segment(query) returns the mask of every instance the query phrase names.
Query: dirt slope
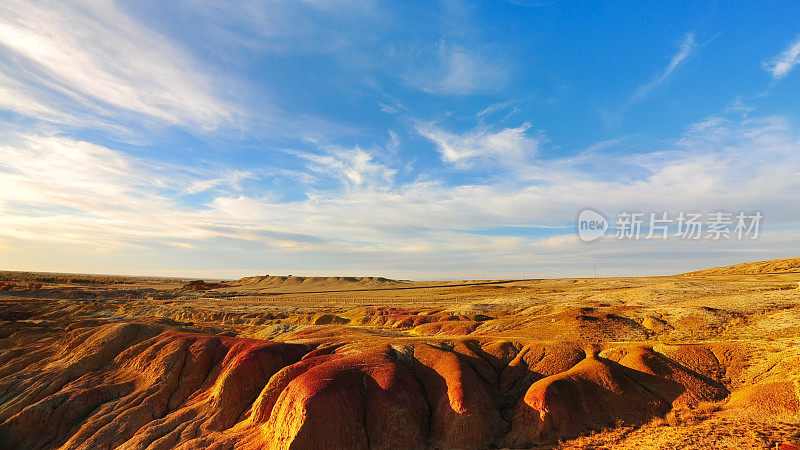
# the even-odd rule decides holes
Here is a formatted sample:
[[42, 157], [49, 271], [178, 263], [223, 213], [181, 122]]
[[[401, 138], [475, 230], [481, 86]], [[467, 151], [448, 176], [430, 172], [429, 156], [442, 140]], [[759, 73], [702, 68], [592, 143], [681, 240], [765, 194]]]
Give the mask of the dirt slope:
[[729, 266], [717, 267], [688, 273], [684, 275], [698, 275], [702, 276], [711, 275], [741, 275], [764, 274], [787, 273], [800, 273], [800, 258], [786, 258], [781, 259], [744, 263]]
[[286, 276], [274, 276], [266, 275], [262, 276], [245, 277], [232, 282], [229, 286], [241, 288], [271, 290], [283, 292], [321, 291], [400, 287], [404, 282], [378, 277], [316, 277]]

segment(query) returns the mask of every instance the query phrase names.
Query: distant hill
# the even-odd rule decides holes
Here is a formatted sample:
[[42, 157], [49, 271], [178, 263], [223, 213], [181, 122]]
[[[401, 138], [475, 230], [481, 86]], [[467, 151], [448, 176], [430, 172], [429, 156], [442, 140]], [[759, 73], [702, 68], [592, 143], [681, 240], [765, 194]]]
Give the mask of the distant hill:
[[256, 289], [273, 289], [285, 292], [304, 291], [318, 291], [385, 288], [400, 287], [408, 282], [378, 277], [313, 277], [291, 276], [274, 276], [266, 275], [260, 276], [245, 277], [230, 283], [229, 287], [240, 287]]
[[763, 261], [744, 263], [733, 265], [706, 269], [687, 273], [682, 275], [748, 275], [778, 273], [800, 272], [800, 258], [797, 257], [793, 258], [787, 258]]

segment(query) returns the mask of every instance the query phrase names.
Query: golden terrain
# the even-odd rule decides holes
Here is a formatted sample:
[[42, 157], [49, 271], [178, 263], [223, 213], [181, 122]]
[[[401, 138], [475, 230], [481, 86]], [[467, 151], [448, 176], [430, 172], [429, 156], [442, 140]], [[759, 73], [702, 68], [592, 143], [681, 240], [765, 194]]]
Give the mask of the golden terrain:
[[503, 448], [797, 448], [800, 437], [800, 257], [662, 277], [419, 282], [369, 278], [252, 277], [220, 282], [102, 276], [0, 272], [0, 448]]

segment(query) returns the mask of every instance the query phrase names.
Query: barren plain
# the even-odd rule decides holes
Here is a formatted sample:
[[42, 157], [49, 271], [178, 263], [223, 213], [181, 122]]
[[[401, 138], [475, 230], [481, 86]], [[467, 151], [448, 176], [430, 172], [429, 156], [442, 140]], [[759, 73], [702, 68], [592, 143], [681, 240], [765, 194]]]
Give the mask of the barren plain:
[[265, 276], [226, 281], [0, 272], [0, 448], [443, 448], [798, 448], [800, 440], [800, 257], [662, 277], [444, 281], [417, 282], [382, 278]]

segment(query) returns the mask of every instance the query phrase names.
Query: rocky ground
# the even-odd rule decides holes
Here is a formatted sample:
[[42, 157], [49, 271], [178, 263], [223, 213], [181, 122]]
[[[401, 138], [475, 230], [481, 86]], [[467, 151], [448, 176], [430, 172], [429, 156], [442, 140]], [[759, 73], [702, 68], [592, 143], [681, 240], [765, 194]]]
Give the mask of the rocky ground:
[[156, 279], [0, 272], [0, 448], [498, 448], [794, 448], [800, 441], [800, 259], [788, 259], [664, 277], [422, 282], [368, 278], [247, 277], [237, 281]]

